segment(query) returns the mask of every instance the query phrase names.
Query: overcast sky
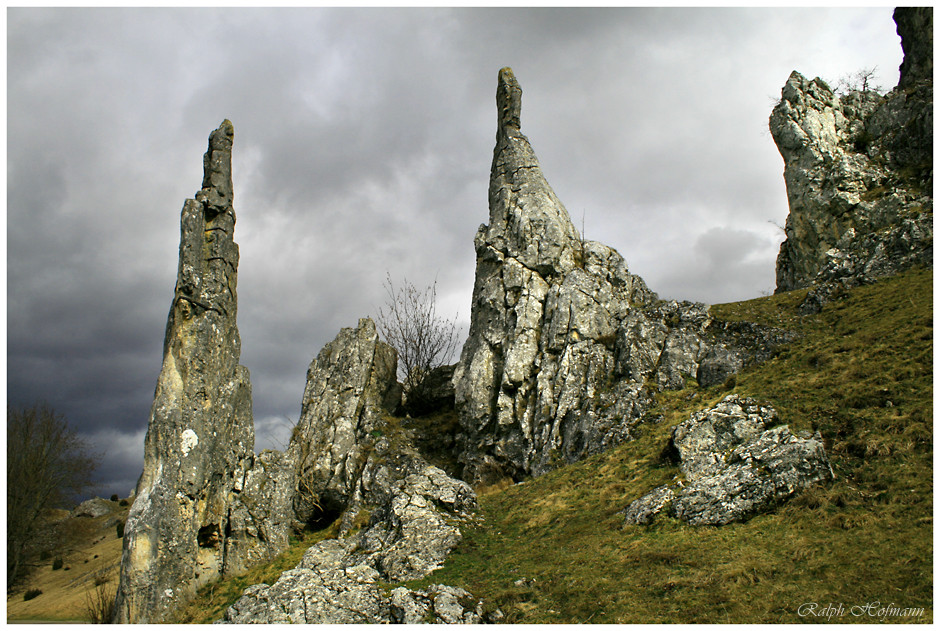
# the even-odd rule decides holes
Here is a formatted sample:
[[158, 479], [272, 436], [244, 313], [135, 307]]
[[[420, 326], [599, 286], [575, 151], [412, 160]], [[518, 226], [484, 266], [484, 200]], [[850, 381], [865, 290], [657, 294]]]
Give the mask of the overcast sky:
[[782, 161], [766, 128], [770, 111], [792, 69], [835, 82], [853, 70], [875, 66], [882, 87], [895, 86], [902, 52], [890, 9], [322, 9], [27, 9], [7, 11], [7, 250], [8, 400], [16, 406], [47, 400], [104, 455], [99, 495], [128, 494], [142, 470], [143, 440], [161, 359], [163, 335], [177, 272], [180, 209], [199, 188], [208, 135], [226, 117], [234, 122], [235, 237], [241, 248], [238, 289], [242, 363], [251, 370], [258, 449], [282, 444], [298, 415], [307, 366], [323, 345], [383, 304], [385, 275], [423, 287], [437, 280], [439, 311], [468, 326], [475, 264], [472, 236], [487, 217], [487, 184], [496, 128], [495, 92], [499, 68], [511, 65], [523, 89], [522, 129], [532, 143], [547, 178], [584, 236], [613, 246], [660, 297], [719, 303], [757, 297], [774, 289], [774, 263], [787, 213]]

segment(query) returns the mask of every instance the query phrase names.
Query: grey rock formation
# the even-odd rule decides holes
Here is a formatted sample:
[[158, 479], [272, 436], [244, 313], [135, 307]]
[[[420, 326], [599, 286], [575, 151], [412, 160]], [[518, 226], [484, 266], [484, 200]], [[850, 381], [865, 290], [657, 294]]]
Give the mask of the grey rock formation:
[[625, 524], [647, 524], [657, 513], [666, 512], [693, 525], [720, 525], [746, 518], [792, 496], [805, 488], [832, 479], [833, 475], [820, 436], [794, 436], [786, 426], [780, 426], [775, 410], [749, 399], [730, 394], [713, 408], [695, 414], [674, 429], [668, 450], [678, 455], [680, 469], [685, 479], [684, 483], [660, 487], [635, 501], [625, 511]]
[[932, 80], [933, 70], [933, 48], [932, 44], [933, 22], [933, 7], [900, 7], [894, 10], [894, 18], [901, 41], [904, 58], [900, 68], [900, 76], [898, 87], [907, 88], [924, 79]]
[[656, 389], [683, 387], [687, 380], [697, 378], [707, 385], [720, 382], [764, 353], [765, 332], [741, 345], [745, 332], [724, 331], [702, 304], [659, 301], [639, 277], [630, 273], [623, 258], [606, 244], [582, 240], [564, 207], [546, 181], [528, 139], [520, 132], [521, 90], [510, 68], [499, 72], [497, 95], [499, 120], [489, 191], [489, 224], [480, 227], [475, 239], [477, 259], [470, 332], [454, 374], [455, 402], [462, 428], [458, 444], [465, 479], [477, 482], [537, 475], [630, 438], [630, 427], [646, 414]]
[[108, 514], [113, 511], [113, 506], [109, 501], [98, 497], [81, 502], [72, 512], [72, 517], [82, 517], [97, 518]]
[[373, 320], [364, 318], [355, 329], [344, 327], [333, 341], [325, 345], [308, 369], [301, 414], [288, 448], [288, 458], [296, 464], [298, 490], [294, 500], [296, 515], [301, 522], [330, 521], [369, 492], [362, 477], [367, 462], [383, 433], [391, 414], [400, 405], [401, 391], [396, 379], [397, 355], [393, 348], [379, 340]]
[[932, 51], [932, 8], [899, 9], [894, 13], [905, 54], [899, 86], [886, 96], [869, 91], [838, 95], [820, 78], [811, 81], [793, 71], [770, 118], [771, 132], [785, 163], [785, 178], [790, 211], [786, 225], [787, 239], [781, 246], [777, 262], [777, 292], [830, 282], [861, 284], [918, 265], [932, 266], [932, 156], [933, 148]]
[[242, 469], [236, 472], [229, 499], [227, 532], [224, 543], [224, 559], [223, 572], [225, 576], [235, 575], [252, 566], [271, 559], [288, 547], [290, 534], [300, 526], [294, 512], [294, 502], [297, 492], [297, 474], [296, 465], [286, 453], [270, 450], [266, 450], [242, 463]]
[[242, 597], [227, 610], [224, 623], [452, 623], [456, 622], [477, 623], [496, 619], [501, 614], [484, 612], [483, 603], [459, 588], [437, 585], [418, 591], [400, 587], [389, 589], [382, 584], [421, 578], [440, 566], [447, 555], [460, 539], [459, 525], [471, 518], [476, 506], [475, 495], [469, 486], [448, 476], [435, 467], [425, 465], [418, 473], [410, 474], [393, 485], [384, 504], [376, 508], [366, 529], [346, 539], [329, 539], [312, 546], [296, 568], [283, 573], [273, 585], [256, 585], [246, 589]]
[[166, 329], [163, 364], [156, 388], [145, 445], [144, 467], [126, 526], [116, 618], [117, 622], [158, 622], [200, 587], [222, 575], [230, 493], [254, 446], [249, 373], [239, 363], [240, 341], [236, 324], [238, 247], [233, 239], [235, 221], [231, 174], [232, 124], [227, 120], [211, 134], [205, 158], [203, 187], [182, 209], [178, 278]]
[[340, 519], [340, 539], [329, 539], [312, 547], [297, 568], [284, 573], [274, 585], [251, 586], [226, 614], [227, 622], [383, 623], [408, 620], [480, 622], [479, 602], [467, 609], [469, 593], [443, 586], [418, 593], [401, 587], [391, 592], [382, 584], [420, 579], [439, 567], [462, 536], [460, 528], [477, 511], [476, 496], [469, 486], [427, 463], [415, 449], [413, 432], [391, 413], [400, 406], [401, 389], [396, 380], [397, 357], [394, 349], [378, 339], [375, 324], [366, 317], [354, 328], [343, 329], [318, 355], [309, 368], [301, 415], [286, 453], [263, 452], [236, 488], [239, 500], [230, 514], [248, 543], [237, 550], [250, 550], [251, 543], [273, 539], [264, 529], [285, 537], [291, 523], [326, 525]]

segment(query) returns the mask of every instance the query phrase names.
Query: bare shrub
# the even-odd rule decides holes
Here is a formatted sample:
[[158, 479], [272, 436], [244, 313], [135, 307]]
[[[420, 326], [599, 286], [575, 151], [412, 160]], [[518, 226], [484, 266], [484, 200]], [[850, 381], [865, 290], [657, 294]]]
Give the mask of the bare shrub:
[[453, 320], [440, 317], [436, 310], [436, 281], [421, 291], [405, 279], [402, 288], [396, 288], [388, 275], [385, 284], [387, 299], [385, 307], [378, 310], [376, 322], [379, 331], [388, 343], [398, 351], [398, 371], [403, 387], [406, 404], [423, 399], [423, 386], [426, 378], [431, 371], [445, 364], [453, 355], [457, 345], [456, 314]]
[[111, 624], [114, 615], [116, 595], [116, 587], [109, 579], [106, 572], [97, 572], [93, 578], [94, 587], [85, 593], [85, 613], [90, 623], [97, 624]]

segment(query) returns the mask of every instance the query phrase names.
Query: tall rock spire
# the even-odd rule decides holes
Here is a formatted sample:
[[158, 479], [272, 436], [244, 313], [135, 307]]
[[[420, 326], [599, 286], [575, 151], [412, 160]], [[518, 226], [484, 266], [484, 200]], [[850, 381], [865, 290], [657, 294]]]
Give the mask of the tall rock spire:
[[659, 302], [640, 277], [630, 273], [621, 254], [601, 243], [581, 240], [566, 210], [545, 179], [531, 145], [520, 129], [522, 90], [509, 67], [499, 71], [497, 91], [498, 126], [489, 189], [489, 225], [480, 226], [475, 239], [477, 259], [469, 335], [454, 373], [455, 402], [461, 425], [458, 448], [464, 479], [478, 484], [541, 474], [630, 438], [632, 429], [649, 409], [655, 389], [683, 387], [689, 378], [706, 385], [719, 384], [765, 349], [767, 340], [733, 340], [712, 319], [705, 304]]
[[178, 277], [166, 328], [163, 363], [156, 387], [145, 445], [144, 467], [125, 529], [123, 555], [115, 621], [125, 623], [160, 622], [199, 587], [221, 576], [227, 532], [228, 506], [235, 480], [253, 454], [254, 435], [248, 370], [239, 364], [240, 340], [236, 324], [238, 247], [233, 238], [235, 221], [231, 173], [232, 125], [227, 119], [210, 136], [204, 160], [203, 188], [183, 204]]
[[[475, 240], [477, 260], [470, 333], [454, 375], [455, 396], [462, 427], [460, 450], [465, 479], [482, 482], [541, 473], [567, 460], [576, 459], [605, 439], [613, 441], [611, 420], [582, 416], [583, 393], [599, 379], [608, 380], [615, 364], [612, 352], [596, 341], [613, 344], [617, 311], [635, 301], [645, 301], [653, 296], [641, 279], [628, 273], [622, 258], [613, 250], [596, 242], [583, 243], [566, 210], [545, 179], [531, 145], [521, 131], [521, 89], [510, 67], [499, 70], [497, 92], [498, 125], [489, 188], [489, 224], [479, 227]], [[618, 437], [626, 434], [613, 427]]]
[[528, 140], [521, 132], [521, 108], [522, 90], [511, 69], [507, 67], [500, 70], [497, 91], [498, 126], [497, 143], [494, 152], [489, 190], [490, 225], [486, 235], [494, 247], [517, 260], [523, 265], [544, 275], [563, 274], [576, 266], [580, 250], [580, 238], [565, 208], [543, 176], [538, 160]]

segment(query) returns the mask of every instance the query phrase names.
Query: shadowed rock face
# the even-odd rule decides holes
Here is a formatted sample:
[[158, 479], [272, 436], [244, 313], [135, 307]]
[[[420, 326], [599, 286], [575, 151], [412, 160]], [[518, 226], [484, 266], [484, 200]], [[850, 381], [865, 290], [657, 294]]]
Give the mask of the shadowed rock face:
[[238, 247], [233, 238], [235, 215], [232, 205], [231, 153], [234, 131], [228, 120], [211, 134], [205, 158], [204, 186], [194, 198], [186, 201], [182, 210], [178, 278], [166, 329], [163, 364], [157, 383], [145, 445], [144, 467], [125, 529], [123, 558], [116, 617], [117, 622], [159, 622], [180, 603], [188, 599], [199, 586], [221, 576], [229, 500], [235, 473], [243, 469], [252, 454], [254, 440], [249, 373], [239, 364], [240, 340], [236, 324]]
[[859, 284], [897, 273], [914, 265], [932, 265], [932, 155], [933, 151], [932, 56], [932, 8], [898, 9], [894, 12], [905, 55], [898, 87], [884, 97], [873, 91], [852, 91], [839, 96], [819, 77], [811, 81], [794, 70], [781, 92], [783, 96], [770, 117], [770, 130], [785, 163], [784, 173], [790, 211], [786, 225], [787, 240], [782, 244], [777, 261], [777, 292], [787, 291], [821, 283]]
[[894, 17], [897, 27], [897, 32], [901, 39], [904, 58], [900, 67], [899, 88], [907, 88], [923, 80], [932, 80], [933, 66], [933, 48], [932, 44], [933, 24], [933, 7], [900, 7], [894, 10]]
[[528, 139], [521, 133], [521, 89], [510, 68], [500, 70], [497, 91], [498, 128], [489, 189], [489, 225], [480, 226], [475, 239], [477, 258], [470, 333], [454, 375], [455, 402], [462, 428], [458, 446], [465, 479], [478, 483], [540, 474], [560, 465], [603, 450], [630, 437], [630, 429], [649, 409], [654, 389], [682, 387], [686, 379], [698, 378], [700, 382], [719, 383], [749, 362], [764, 344], [763, 332], [741, 344], [731, 341], [731, 331], [715, 324], [704, 304], [659, 301], [639, 277], [630, 273], [623, 258], [611, 247], [592, 241], [582, 241], [565, 208], [546, 181]]

